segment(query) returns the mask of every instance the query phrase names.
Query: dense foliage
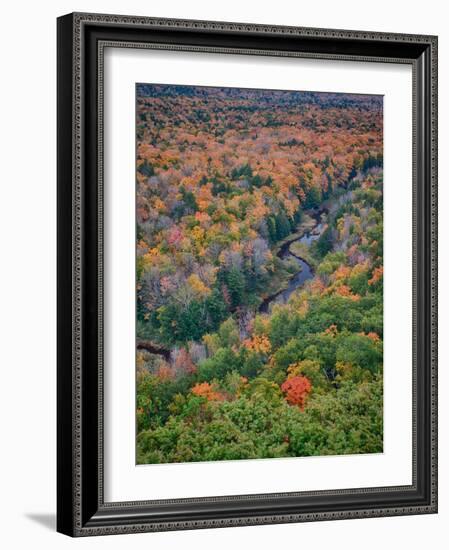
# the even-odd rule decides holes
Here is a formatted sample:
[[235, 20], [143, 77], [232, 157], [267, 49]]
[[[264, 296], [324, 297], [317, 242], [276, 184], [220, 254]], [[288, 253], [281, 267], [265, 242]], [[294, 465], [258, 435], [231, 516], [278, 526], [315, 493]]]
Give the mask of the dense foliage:
[[[382, 101], [377, 96], [148, 85], [137, 86], [137, 314], [138, 318], [137, 383], [138, 463], [151, 463], [382, 452], [383, 227], [382, 222]], [[279, 253], [292, 241], [313, 230], [316, 238], [289, 248], [313, 266], [313, 276], [293, 291], [285, 303], [271, 300], [289, 284], [298, 267]]]

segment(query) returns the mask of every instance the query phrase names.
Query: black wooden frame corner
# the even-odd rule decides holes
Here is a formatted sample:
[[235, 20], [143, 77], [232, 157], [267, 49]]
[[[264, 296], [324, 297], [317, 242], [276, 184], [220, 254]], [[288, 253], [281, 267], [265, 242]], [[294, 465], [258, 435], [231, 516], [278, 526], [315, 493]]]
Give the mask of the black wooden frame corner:
[[[57, 530], [72, 536], [78, 536], [275, 523], [426, 513], [437, 512], [437, 144], [437, 37], [431, 36], [304, 28], [77, 13], [60, 17], [57, 24], [58, 36], [57, 80], [58, 84], [58, 219], [58, 353], [58, 423], [58, 459]], [[414, 375], [413, 482], [411, 486], [326, 491], [151, 501], [128, 503], [105, 503], [103, 497], [103, 457], [102, 268], [102, 141], [103, 51], [109, 46], [246, 54], [403, 63], [413, 65], [413, 233], [413, 363]]]

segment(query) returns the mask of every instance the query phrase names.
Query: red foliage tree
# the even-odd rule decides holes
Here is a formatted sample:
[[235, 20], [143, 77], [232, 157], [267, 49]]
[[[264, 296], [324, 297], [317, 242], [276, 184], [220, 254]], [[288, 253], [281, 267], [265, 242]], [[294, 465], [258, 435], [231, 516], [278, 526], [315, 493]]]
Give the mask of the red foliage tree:
[[299, 406], [300, 410], [304, 410], [305, 404], [308, 396], [311, 391], [312, 385], [308, 378], [304, 376], [296, 376], [289, 378], [282, 384], [281, 389], [286, 395], [286, 399], [289, 404]]

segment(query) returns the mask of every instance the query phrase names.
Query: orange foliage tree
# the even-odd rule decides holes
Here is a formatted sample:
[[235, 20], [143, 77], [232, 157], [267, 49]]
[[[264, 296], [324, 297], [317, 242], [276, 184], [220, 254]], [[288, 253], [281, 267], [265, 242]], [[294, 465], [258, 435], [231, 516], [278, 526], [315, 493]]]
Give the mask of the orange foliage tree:
[[193, 395], [200, 397], [204, 397], [208, 401], [218, 401], [223, 399], [220, 393], [214, 390], [213, 386], [207, 382], [202, 383], [198, 383], [194, 385], [191, 391]]
[[304, 410], [305, 404], [308, 397], [312, 389], [312, 385], [308, 378], [304, 376], [296, 376], [289, 378], [282, 384], [281, 389], [285, 394], [286, 401], [291, 405], [298, 406], [302, 410]]

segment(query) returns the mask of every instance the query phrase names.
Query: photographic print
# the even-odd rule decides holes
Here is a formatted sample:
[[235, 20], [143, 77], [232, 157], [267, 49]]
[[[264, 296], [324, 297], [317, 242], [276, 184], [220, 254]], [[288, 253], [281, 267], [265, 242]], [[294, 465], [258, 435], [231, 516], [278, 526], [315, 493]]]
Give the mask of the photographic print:
[[378, 95], [188, 86], [140, 83], [136, 85], [136, 370], [137, 464], [148, 464], [379, 453], [383, 450], [383, 97]]

